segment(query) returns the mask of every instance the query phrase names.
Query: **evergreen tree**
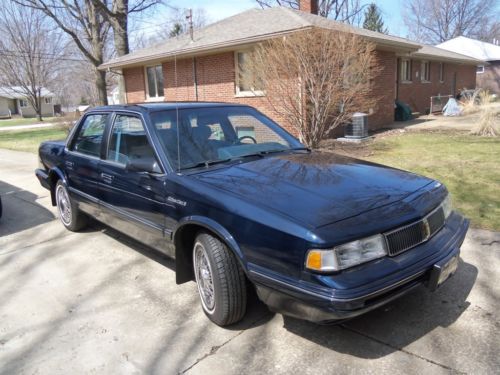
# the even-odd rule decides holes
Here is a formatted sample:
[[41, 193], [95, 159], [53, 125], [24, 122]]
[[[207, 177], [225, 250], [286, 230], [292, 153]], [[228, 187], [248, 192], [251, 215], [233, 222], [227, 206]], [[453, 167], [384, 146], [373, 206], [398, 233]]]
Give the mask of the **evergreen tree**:
[[179, 23], [175, 23], [169, 34], [170, 37], [175, 37], [181, 35], [183, 32], [183, 26]]
[[382, 17], [378, 8], [375, 3], [371, 3], [365, 11], [364, 17], [363, 28], [374, 31], [380, 32], [385, 34], [389, 33], [383, 22]]

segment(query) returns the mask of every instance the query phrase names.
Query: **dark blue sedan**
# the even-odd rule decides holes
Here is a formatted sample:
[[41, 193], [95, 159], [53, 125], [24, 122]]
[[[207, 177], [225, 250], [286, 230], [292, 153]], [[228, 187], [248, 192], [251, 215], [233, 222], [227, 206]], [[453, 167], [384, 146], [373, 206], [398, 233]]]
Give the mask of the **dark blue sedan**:
[[85, 113], [65, 142], [44, 142], [39, 151], [41, 165], [36, 174], [42, 185], [50, 190], [53, 205], [57, 205], [63, 225], [73, 232], [83, 228], [89, 215], [150, 246], [175, 258], [177, 283], [196, 280], [203, 310], [212, 321], [219, 325], [235, 323], [245, 315], [248, 288], [255, 288], [259, 297], [273, 311], [316, 322], [332, 322], [354, 317], [384, 304], [423, 284], [434, 290], [456, 271], [461, 246], [468, 228], [468, 220], [453, 210], [447, 190], [440, 182], [407, 172], [330, 153], [311, 151], [266, 116], [251, 107], [230, 103], [170, 103], [100, 107]]

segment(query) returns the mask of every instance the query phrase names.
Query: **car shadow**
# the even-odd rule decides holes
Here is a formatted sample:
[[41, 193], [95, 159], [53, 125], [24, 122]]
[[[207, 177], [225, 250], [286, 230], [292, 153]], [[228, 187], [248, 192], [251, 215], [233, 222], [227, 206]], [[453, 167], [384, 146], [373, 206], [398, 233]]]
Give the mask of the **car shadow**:
[[23, 231], [41, 224], [54, 220], [55, 217], [53, 213], [42, 205], [36, 202], [39, 197], [37, 195], [13, 185], [0, 181], [0, 195], [2, 202], [2, 216], [0, 219], [0, 237]]
[[291, 332], [328, 349], [366, 359], [375, 359], [385, 356], [403, 348], [439, 327], [447, 327], [454, 323], [470, 305], [467, 298], [476, 280], [478, 271], [476, 267], [461, 260], [455, 275], [442, 285], [435, 293], [431, 293], [423, 286], [404, 296], [390, 303], [364, 315], [338, 325], [323, 326], [289, 317], [284, 317], [284, 328]]
[[[94, 219], [90, 219], [89, 225], [81, 232], [94, 232], [98, 231], [112, 238], [135, 251], [167, 268], [175, 273], [176, 269], [174, 259], [140, 242], [129, 236], [110, 227], [105, 224]], [[248, 283], [247, 288], [248, 297], [247, 302], [247, 311], [244, 318], [240, 321], [234, 324], [224, 327], [224, 329], [238, 331], [262, 325], [272, 319], [274, 313], [270, 312], [266, 305], [260, 301], [252, 284]]]

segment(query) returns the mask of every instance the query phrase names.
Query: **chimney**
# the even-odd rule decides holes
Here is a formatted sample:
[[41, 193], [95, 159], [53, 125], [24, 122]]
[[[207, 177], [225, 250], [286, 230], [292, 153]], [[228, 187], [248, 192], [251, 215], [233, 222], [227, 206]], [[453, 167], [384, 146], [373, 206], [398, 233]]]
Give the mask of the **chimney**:
[[318, 0], [300, 0], [299, 3], [299, 8], [301, 11], [313, 14], [318, 14]]

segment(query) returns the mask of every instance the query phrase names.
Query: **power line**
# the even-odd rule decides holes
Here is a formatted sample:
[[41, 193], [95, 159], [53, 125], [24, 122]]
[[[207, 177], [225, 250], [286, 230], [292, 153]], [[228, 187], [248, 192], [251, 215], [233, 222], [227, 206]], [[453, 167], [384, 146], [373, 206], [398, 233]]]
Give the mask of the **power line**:
[[65, 57], [60, 57], [56, 55], [50, 56], [43, 56], [45, 55], [35, 53], [33, 54], [26, 52], [16, 51], [0, 50], [0, 56], [9, 57], [14, 57], [23, 58], [28, 57], [31, 55], [35, 58], [42, 60], [53, 60], [66, 61], [81, 62], [85, 62], [89, 60], [73, 58]]

